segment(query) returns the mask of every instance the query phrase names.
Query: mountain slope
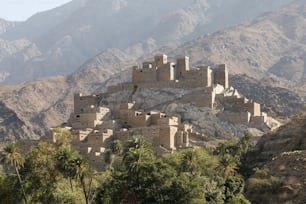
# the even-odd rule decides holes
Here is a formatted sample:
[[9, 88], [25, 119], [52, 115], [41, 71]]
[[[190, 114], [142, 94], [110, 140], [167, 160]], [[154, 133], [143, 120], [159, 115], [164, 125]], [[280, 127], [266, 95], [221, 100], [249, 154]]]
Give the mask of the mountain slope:
[[174, 51], [172, 55], [183, 55], [188, 53], [195, 64], [212, 64], [226, 62], [233, 73], [242, 73], [260, 79], [275, 79], [280, 86], [284, 83], [297, 82], [298, 84], [297, 88], [305, 85], [305, 78], [306, 74], [305, 67], [305, 54], [306, 49], [305, 40], [306, 26], [305, 21], [306, 3], [303, 1], [297, 1], [289, 6], [282, 9], [280, 11], [265, 15], [245, 24], [227, 29], [212, 34], [206, 35], [185, 44]]
[[306, 124], [306, 113], [301, 113], [295, 117], [287, 124], [279, 128], [276, 132], [265, 135], [260, 139], [255, 148], [247, 157], [247, 164], [252, 169], [256, 169], [255, 173], [247, 180], [246, 191], [247, 197], [254, 203], [305, 203], [306, 199], [304, 191], [306, 184], [305, 182], [306, 178], [306, 137], [305, 139], [306, 132], [305, 128]]
[[8, 108], [4, 103], [0, 101], [0, 143], [6, 142], [17, 141], [21, 139], [36, 139], [38, 138], [30, 127], [25, 124], [17, 115], [14, 111]]
[[[303, 49], [303, 44], [298, 40], [290, 40], [281, 33], [276, 35], [276, 30], [270, 29], [281, 25], [276, 23], [274, 19], [278, 19], [277, 15], [288, 11], [288, 15], [303, 7], [294, 5], [272, 14], [267, 14], [247, 24], [230, 28], [226, 30], [203, 36], [192, 41], [186, 43], [179, 47], [165, 47], [154, 52], [159, 52], [171, 53], [172, 56], [183, 54], [191, 56], [191, 61], [195, 65], [227, 63], [231, 73], [244, 73], [252, 76], [252, 78], [244, 76], [233, 76], [232, 85], [236, 88], [241, 89], [241, 93], [254, 100], [265, 104], [265, 111], [278, 115], [292, 115], [299, 111], [305, 103], [299, 95], [305, 94], [305, 90], [291, 82], [280, 77], [267, 73], [268, 67], [274, 65], [282, 57], [280, 55], [291, 54], [294, 46], [299, 49], [293, 51], [298, 52]], [[35, 130], [35, 134], [39, 136], [45, 132], [48, 128], [59, 124], [66, 121], [72, 109], [72, 105], [73, 93], [80, 92], [87, 94], [104, 92], [107, 84], [129, 80], [132, 65], [135, 65], [136, 61], [124, 61], [131, 58], [132, 53], [138, 53], [140, 61], [146, 60], [148, 55], [140, 56], [147, 47], [151, 47], [158, 48], [158, 44], [154, 39], [150, 39], [143, 44], [139, 44], [123, 51], [116, 49], [109, 49], [92, 59], [87, 61], [81, 68], [73, 74], [66, 77], [58, 77], [41, 80], [12, 87], [0, 91], [0, 100], [4, 102], [10, 109], [15, 111], [17, 115], [30, 129]], [[255, 59], [258, 65], [254, 64], [251, 59]], [[303, 22], [297, 26], [304, 26]], [[288, 43], [283, 45], [284, 40]], [[34, 102], [39, 104], [33, 106]], [[149, 55], [151, 60], [152, 54]]]
[[0, 35], [3, 33], [7, 32], [11, 29], [16, 25], [16, 23], [7, 21], [3, 19], [0, 18]]
[[293, 118], [290, 122], [283, 126], [279, 128], [276, 132], [268, 134], [264, 136], [260, 139], [256, 145], [254, 151], [250, 155], [248, 159], [250, 164], [254, 167], [261, 167], [265, 164], [271, 161], [275, 157], [283, 152], [289, 152], [299, 150], [306, 150], [306, 137], [305, 139], [306, 131], [305, 127], [306, 125], [306, 113], [297, 116]]
[[[135, 47], [138, 43], [145, 43], [152, 38], [158, 47], [167, 44], [179, 44], [205, 33], [212, 32], [241, 22], [247, 19], [275, 9], [289, 2], [285, 0], [271, 0], [268, 5], [262, 0], [251, 1], [235, 0], [230, 0], [225, 3], [221, 0], [196, 0], [192, 1], [186, 0], [169, 0], [165, 2], [161, 0], [146, 2], [139, 0], [75, 0], [67, 4], [49, 11], [37, 14], [4, 33], [0, 37], [9, 41], [24, 38], [30, 41], [35, 48], [30, 51], [11, 55], [0, 63], [0, 72], [6, 72], [11, 74], [2, 82], [9, 84], [21, 82], [46, 76], [71, 73], [90, 58], [94, 57], [106, 49], [115, 48], [124, 50], [131, 46]], [[142, 44], [143, 52], [151, 52], [153, 48]], [[24, 78], [17, 77], [21, 74]], [[25, 55], [27, 60], [23, 60]]]

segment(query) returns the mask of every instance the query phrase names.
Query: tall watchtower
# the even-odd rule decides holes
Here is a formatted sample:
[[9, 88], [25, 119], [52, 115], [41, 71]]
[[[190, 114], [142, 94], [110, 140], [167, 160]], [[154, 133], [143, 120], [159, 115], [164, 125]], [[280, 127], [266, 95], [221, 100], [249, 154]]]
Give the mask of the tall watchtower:
[[224, 86], [225, 89], [229, 88], [228, 74], [228, 70], [226, 64], [221, 64], [219, 65], [218, 66], [218, 67], [214, 69], [214, 84], [219, 84], [223, 86]]
[[190, 70], [189, 61], [189, 57], [185, 56], [183, 57], [181, 57], [177, 58], [176, 67], [177, 75], [177, 79], [179, 79], [183, 77], [185, 72], [189, 71]]
[[167, 64], [167, 55], [163, 54], [162, 55], [158, 55], [154, 56], [154, 62], [156, 67], [161, 68], [162, 68], [163, 65]]

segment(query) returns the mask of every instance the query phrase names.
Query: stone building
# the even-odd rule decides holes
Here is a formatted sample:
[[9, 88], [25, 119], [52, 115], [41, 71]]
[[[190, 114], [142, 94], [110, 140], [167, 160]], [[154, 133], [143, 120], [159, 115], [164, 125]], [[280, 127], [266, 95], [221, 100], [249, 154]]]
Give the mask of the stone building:
[[223, 120], [234, 124], [257, 125], [261, 125], [265, 123], [267, 119], [267, 115], [261, 112], [260, 104], [239, 95], [237, 91], [229, 86], [227, 66], [223, 64], [213, 68], [209, 66], [203, 66], [192, 68], [189, 63], [189, 57], [185, 56], [177, 59], [176, 63], [172, 62], [168, 62], [167, 56], [163, 54], [155, 56], [153, 61], [147, 61], [142, 63], [142, 67], [134, 66], [132, 69], [132, 81], [108, 87], [108, 92], [100, 95], [83, 96], [80, 94], [74, 94], [74, 111], [68, 120], [68, 124], [72, 129], [73, 138], [72, 145], [82, 153], [88, 156], [93, 165], [99, 169], [103, 167], [103, 160], [101, 156], [111, 141], [117, 139], [125, 141], [135, 135], [141, 135], [152, 142], [157, 154], [161, 154], [165, 152], [169, 152], [190, 146], [189, 140], [192, 135], [197, 133], [193, 132], [192, 127], [187, 121], [182, 122], [180, 115], [168, 115], [164, 113], [156, 111], [146, 111], [135, 108], [137, 104], [131, 102], [118, 104], [118, 108], [110, 108], [100, 104], [102, 95], [109, 95], [121, 91], [128, 91], [133, 94], [139, 89], [145, 89], [149, 88], [162, 89], [167, 88], [188, 90], [190, 91], [177, 100], [181, 104], [190, 103], [198, 107], [208, 107], [212, 109], [219, 109], [218, 117]]
[[[185, 124], [182, 124], [179, 116], [170, 115], [170, 116], [160, 112], [146, 112], [133, 109], [133, 103], [121, 104], [119, 110], [110, 117], [104, 117], [111, 114], [109, 109], [105, 107], [100, 107], [96, 109], [96, 114], [92, 114], [92, 108], [85, 109], [86, 106], [92, 107], [94, 102], [93, 98], [86, 96], [82, 99], [81, 94], [79, 97], [75, 97], [79, 106], [75, 106], [75, 112], [71, 114], [68, 124], [72, 129], [72, 144], [77, 150], [86, 155], [92, 165], [99, 169], [103, 168], [103, 158], [100, 157], [108, 146], [112, 140], [118, 139], [122, 141], [128, 140], [135, 135], [141, 135], [153, 143], [153, 145], [157, 154], [161, 154], [165, 152], [171, 152], [178, 149], [188, 147], [189, 145], [189, 136], [192, 132], [191, 127]], [[88, 103], [79, 103], [79, 100], [83, 100], [86, 98], [89, 98]], [[83, 108], [83, 111], [79, 112], [77, 111]]]

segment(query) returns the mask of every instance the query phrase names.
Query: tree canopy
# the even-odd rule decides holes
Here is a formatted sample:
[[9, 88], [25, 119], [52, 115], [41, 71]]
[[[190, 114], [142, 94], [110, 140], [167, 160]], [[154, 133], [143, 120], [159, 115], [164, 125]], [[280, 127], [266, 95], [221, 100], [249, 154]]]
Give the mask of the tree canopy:
[[[190, 148], [160, 157], [156, 157], [153, 150], [152, 144], [140, 136], [135, 136], [123, 143], [118, 140], [111, 142], [109, 147], [100, 158], [106, 162], [105, 170], [98, 172], [92, 169], [85, 158], [72, 148], [66, 139], [53, 144], [42, 142], [32, 148], [24, 155], [20, 154], [15, 144], [9, 144], [1, 156], [1, 162], [6, 165], [17, 169], [16, 173], [1, 174], [0, 181], [0, 203], [20, 203], [24, 202], [35, 203], [84, 203], [88, 204], [143, 203], [192, 203], [249, 203], [243, 195], [244, 189], [244, 180], [238, 170], [241, 156], [247, 151], [248, 145], [247, 137], [240, 140], [222, 143], [214, 150], [209, 150], [204, 147]], [[69, 138], [69, 134], [65, 133], [64, 138]]]

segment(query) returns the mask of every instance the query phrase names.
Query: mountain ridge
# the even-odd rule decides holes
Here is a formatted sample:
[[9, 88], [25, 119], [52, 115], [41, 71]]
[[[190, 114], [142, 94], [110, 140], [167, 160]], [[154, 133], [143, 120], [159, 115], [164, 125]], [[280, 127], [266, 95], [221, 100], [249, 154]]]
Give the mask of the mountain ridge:
[[[193, 66], [226, 63], [231, 73], [236, 74], [246, 74], [254, 79], [240, 79], [244, 89], [240, 92], [247, 93], [253, 89], [257, 90], [256, 94], [247, 97], [266, 104], [267, 111], [276, 115], [282, 114], [286, 116], [292, 115], [299, 111], [303, 106], [304, 102], [302, 97], [306, 96], [303, 82], [292, 82], [286, 79], [267, 72], [268, 68], [278, 62], [282, 53], [290, 53], [290, 49], [284, 49], [288, 46], [283, 45], [283, 41], [293, 44], [289, 48], [300, 47], [296, 52], [304, 49], [303, 46], [298, 44], [299, 41], [292, 41], [282, 36], [276, 38], [273, 31], [272, 41], [267, 34], [271, 29], [270, 17], [277, 16], [278, 11], [273, 14], [267, 14], [260, 18], [249, 23], [233, 27], [211, 34], [204, 35], [192, 41], [187, 42], [180, 46], [167, 46], [159, 48], [158, 43], [153, 39], [138, 44], [133, 48], [122, 51], [115, 49], [109, 49], [97, 56], [93, 60], [89, 60], [74, 73], [64, 77], [54, 77], [50, 79], [44, 79], [11, 87], [9, 89], [3, 88], [0, 98], [10, 109], [15, 111], [19, 118], [24, 121], [30, 129], [35, 129], [36, 135], [43, 134], [52, 126], [58, 125], [66, 121], [72, 109], [72, 97], [75, 92], [82, 92], [85, 94], [100, 93], [105, 89], [107, 85], [129, 80], [128, 76], [131, 71], [131, 67], [139, 62], [148, 59], [149, 54], [141, 55], [150, 47], [155, 50], [149, 55], [151, 56], [157, 53], [170, 53], [170, 58], [179, 55], [189, 55]], [[37, 101], [42, 104], [36, 106], [32, 106], [32, 101]], [[258, 68], [262, 64], [267, 64], [270, 66], [264, 66], [265, 70]], [[293, 13], [295, 7], [299, 7], [294, 5], [288, 8]], [[270, 51], [272, 47], [277, 48], [283, 48]], [[263, 99], [260, 95], [270, 96]], [[251, 36], [256, 33], [256, 40]], [[287, 12], [285, 8], [280, 12]], [[296, 86], [297, 83], [303, 84], [300, 86]], [[17, 95], [11, 93], [18, 93], [18, 98]], [[257, 48], [254, 42], [258, 44]], [[268, 59], [268, 63], [264, 61]]]
[[[9, 41], [24, 38], [30, 41], [35, 48], [32, 52], [41, 54], [37, 56], [21, 52], [21, 55], [12, 55], [5, 59], [3, 63], [0, 60], [0, 72], [7, 72], [11, 74], [1, 83], [13, 84], [53, 75], [64, 74], [70, 73], [78, 68], [89, 59], [108, 49], [119, 49], [123, 50], [142, 42], [146, 43], [150, 39], [154, 39], [155, 43], [157, 47], [163, 46], [167, 44], [178, 45], [202, 34], [215, 31], [241, 22], [249, 18], [259, 15], [263, 12], [273, 10], [291, 1], [275, 0], [264, 8], [262, 1], [258, 0], [256, 4], [239, 0], [231, 0], [232, 5], [240, 5], [239, 10], [236, 15], [230, 15], [232, 10], [229, 3], [223, 4], [221, 0], [216, 1], [208, 0], [196, 0], [191, 2], [186, 0], [176, 1], [172, 0], [167, 2], [159, 1], [149, 2], [125, 0], [120, 1], [100, 0], [75, 0], [60, 7], [44, 12], [35, 15], [26, 21], [18, 24], [7, 32], [0, 35], [0, 38]], [[243, 7], [249, 8], [254, 7], [252, 10], [243, 12]], [[215, 21], [225, 15], [227, 15], [226, 20]], [[148, 53], [153, 51], [152, 49], [142, 50]], [[28, 56], [26, 62], [22, 56], [24, 55]], [[18, 78], [20, 74], [24, 75], [24, 79]], [[11, 73], [11, 70], [16, 70]]]

